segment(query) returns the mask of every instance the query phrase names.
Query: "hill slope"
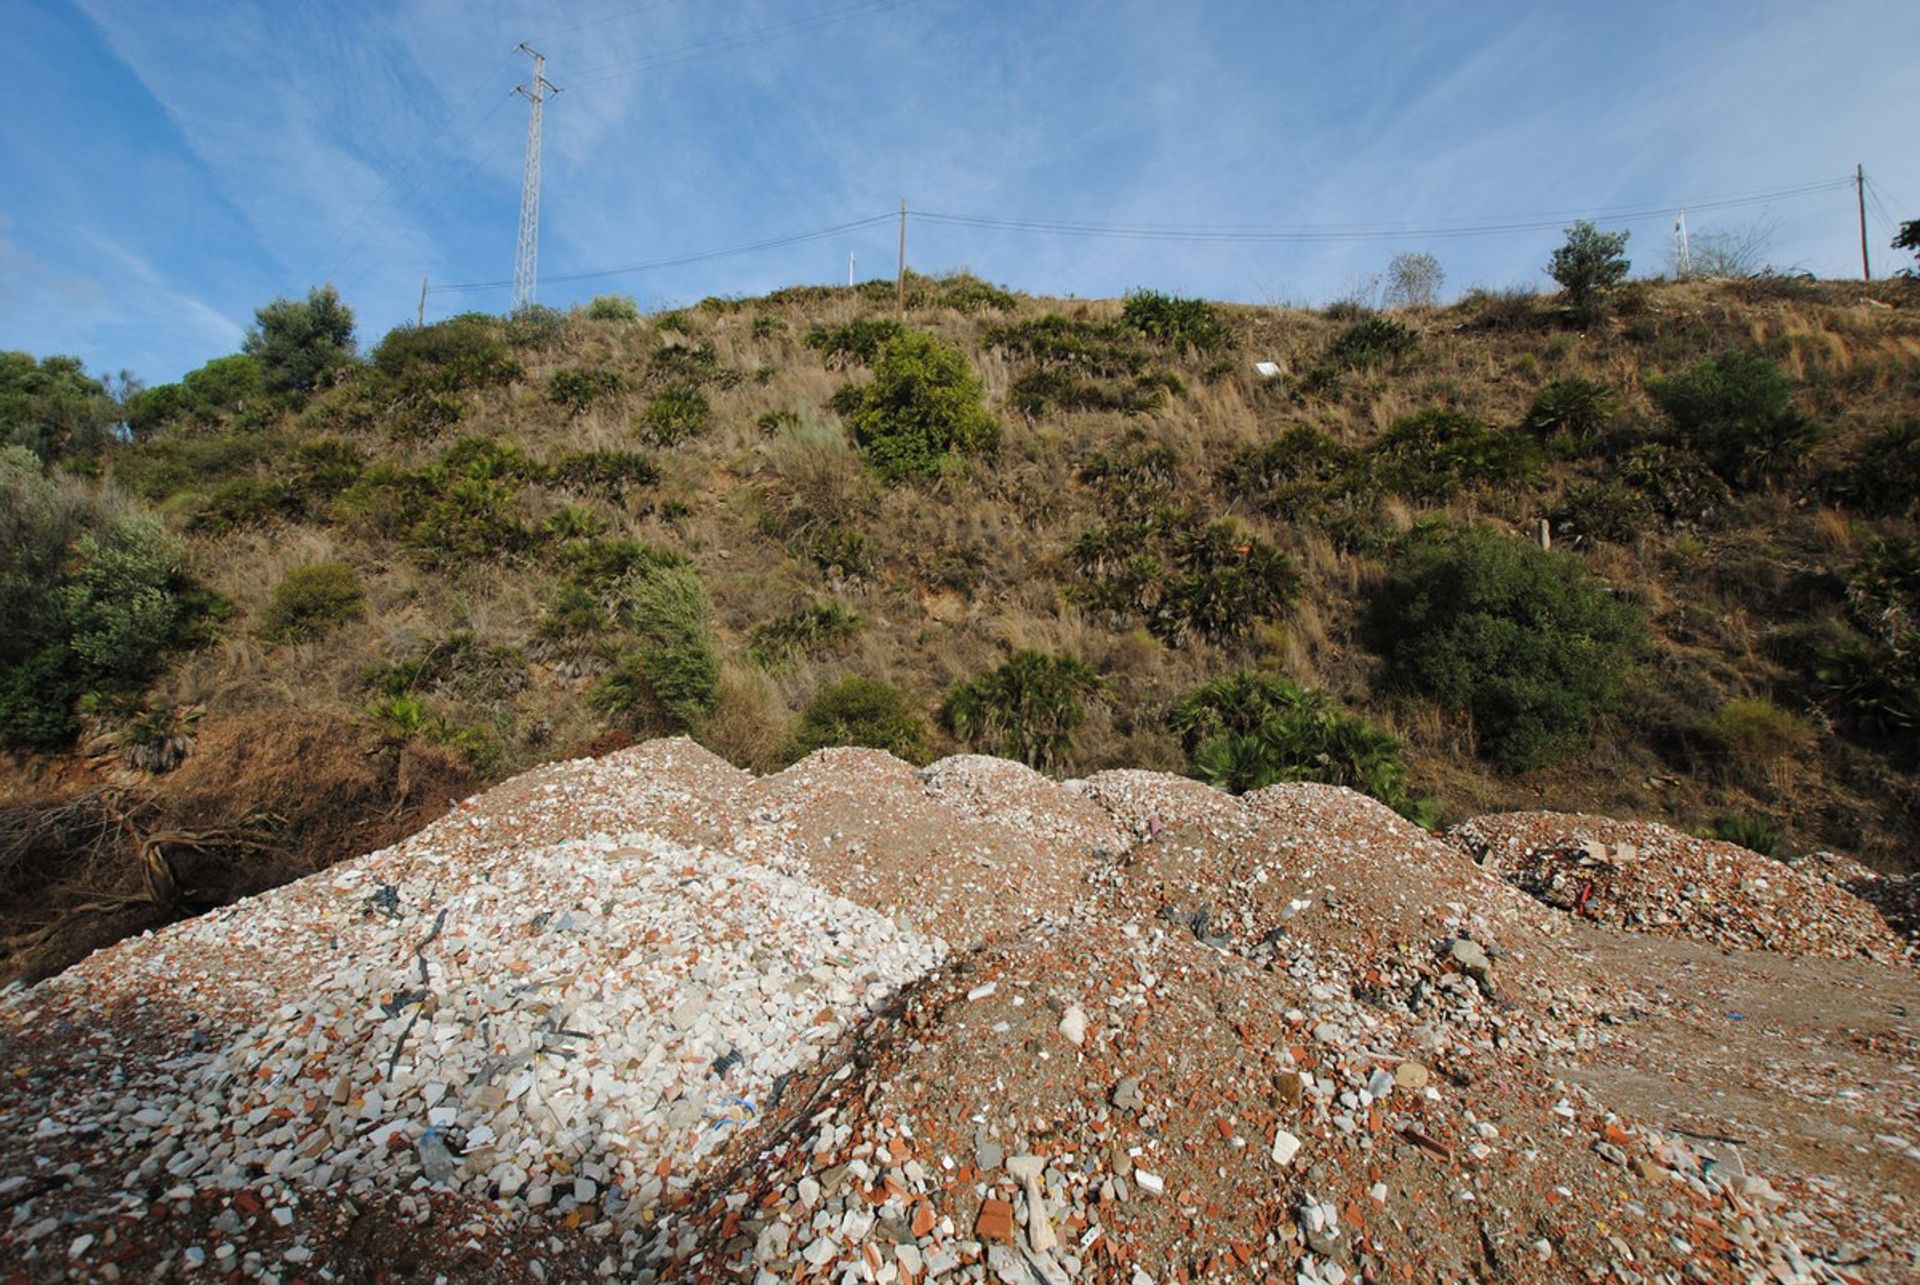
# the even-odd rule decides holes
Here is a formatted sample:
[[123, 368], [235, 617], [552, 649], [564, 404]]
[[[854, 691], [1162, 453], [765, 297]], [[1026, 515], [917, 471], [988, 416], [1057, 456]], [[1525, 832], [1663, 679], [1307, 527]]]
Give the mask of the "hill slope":
[[[1539, 806], [1654, 819], [1793, 853], [1828, 847], [1895, 870], [1917, 849], [1914, 496], [1920, 484], [1920, 331], [1908, 282], [1635, 284], [1606, 321], [1578, 331], [1545, 299], [1492, 293], [1447, 308], [1362, 317], [1140, 297], [1121, 303], [1026, 299], [964, 278], [915, 280], [899, 341], [888, 290], [801, 288], [644, 319], [618, 307], [401, 329], [297, 405], [243, 391], [234, 367], [151, 401], [140, 445], [108, 449], [95, 468], [185, 534], [189, 570], [226, 610], [85, 724], [94, 761], [25, 758], [10, 777], [0, 851], [40, 854], [17, 882], [12, 971], [56, 966], [97, 940], [177, 912], [140, 901], [141, 856], [173, 860], [188, 906], [210, 904], [406, 833], [463, 790], [587, 744], [686, 731], [736, 764], [767, 772], [815, 745], [857, 740], [917, 758], [981, 747], [1079, 775], [1111, 767], [1193, 771], [1237, 787], [1295, 775], [1358, 785], [1427, 820]], [[1562, 613], [1519, 625], [1504, 687], [1476, 668], [1500, 657], [1411, 654], [1422, 641], [1454, 638], [1434, 616], [1392, 618], [1420, 556], [1477, 523], [1496, 532], [1487, 574], [1625, 607], [1618, 651], [1586, 651]], [[1293, 711], [1252, 729], [1177, 717], [1181, 697], [1244, 670], [1308, 689], [1259, 688]], [[131, 897], [99, 932], [62, 927], [105, 883]], [[1545, 518], [1556, 553], [1544, 569], [1515, 560]], [[129, 833], [197, 835], [201, 846], [133, 843], [111, 817], [137, 817]], [[1063, 661], [1010, 674], [995, 669], [1026, 650]]]

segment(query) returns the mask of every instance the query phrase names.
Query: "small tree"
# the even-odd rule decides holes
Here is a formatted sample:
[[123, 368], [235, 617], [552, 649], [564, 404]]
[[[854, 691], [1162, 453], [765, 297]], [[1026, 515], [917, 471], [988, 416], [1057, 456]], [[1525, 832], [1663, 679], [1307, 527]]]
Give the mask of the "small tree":
[[71, 454], [95, 454], [108, 440], [120, 410], [105, 383], [87, 374], [79, 358], [55, 355], [36, 360], [26, 352], [0, 352], [0, 445], [22, 445], [49, 464]]
[[1567, 228], [1567, 241], [1552, 254], [1547, 270], [1564, 291], [1575, 315], [1582, 320], [1595, 320], [1604, 314], [1607, 293], [1627, 276], [1631, 265], [1624, 253], [1630, 231], [1602, 232], [1590, 222], [1582, 220]]
[[928, 733], [925, 721], [904, 693], [878, 680], [854, 676], [820, 691], [802, 711], [791, 752], [796, 759], [823, 747], [856, 746], [883, 750], [911, 763], [924, 763], [928, 753]]
[[1389, 265], [1385, 301], [1388, 308], [1431, 307], [1436, 303], [1439, 289], [1445, 279], [1444, 269], [1436, 257], [1425, 252], [1404, 252], [1394, 256]]
[[[1916, 265], [1920, 265], [1920, 218], [1902, 222], [1898, 234], [1892, 242], [1892, 248], [1905, 250], [1915, 255]], [[1908, 268], [1905, 273], [1911, 277], [1916, 272], [1916, 268]]]
[[268, 392], [303, 399], [325, 385], [332, 374], [354, 362], [354, 316], [331, 285], [311, 289], [304, 302], [281, 297], [257, 310], [255, 326], [244, 340], [243, 351], [258, 360], [262, 385]]

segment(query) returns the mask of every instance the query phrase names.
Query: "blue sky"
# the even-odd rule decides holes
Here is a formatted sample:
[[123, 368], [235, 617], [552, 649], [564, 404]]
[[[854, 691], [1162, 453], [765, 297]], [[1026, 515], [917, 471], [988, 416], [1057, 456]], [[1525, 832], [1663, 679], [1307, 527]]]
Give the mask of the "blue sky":
[[[1452, 237], [1434, 230], [1750, 195], [1843, 176], [1863, 161], [1894, 219], [1919, 215], [1920, 154], [1910, 136], [1920, 108], [1910, 3], [1550, 3], [907, 0], [387, 0], [0, 0], [0, 80], [13, 90], [0, 126], [0, 347], [66, 353], [158, 383], [237, 347], [257, 305], [332, 280], [359, 314], [363, 342], [412, 317], [422, 274], [443, 285], [510, 278], [525, 127], [523, 39], [542, 49], [562, 94], [547, 106], [539, 300], [557, 307], [614, 290], [654, 307], [843, 277], [852, 251], [862, 278], [892, 275], [895, 229], [890, 223], [753, 254], [573, 283], [557, 277], [804, 233], [898, 209], [1099, 225], [1322, 227], [1344, 239], [1274, 242], [1117, 239], [914, 222], [908, 260], [926, 272], [960, 267], [1031, 292], [1107, 296], [1141, 285], [1235, 300], [1323, 302], [1349, 292], [1401, 250], [1433, 252], [1447, 269], [1447, 291], [1535, 282], [1560, 233], [1551, 227]], [[1696, 234], [1767, 222], [1771, 260], [1836, 277], [1860, 271], [1851, 190], [1834, 190], [1688, 217]], [[1661, 269], [1669, 259], [1671, 214], [1632, 219], [1635, 266]], [[430, 294], [428, 316], [507, 307], [504, 289]], [[1869, 209], [1876, 273], [1898, 266], [1881, 210]]]

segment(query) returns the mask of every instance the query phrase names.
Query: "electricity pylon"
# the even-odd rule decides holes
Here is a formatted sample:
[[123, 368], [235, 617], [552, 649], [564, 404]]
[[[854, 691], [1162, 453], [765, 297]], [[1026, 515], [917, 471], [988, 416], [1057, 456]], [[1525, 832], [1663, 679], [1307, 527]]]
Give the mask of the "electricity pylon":
[[537, 287], [538, 224], [543, 106], [546, 96], [562, 92], [544, 77], [545, 56], [523, 42], [518, 47], [533, 59], [533, 75], [529, 84], [516, 87], [515, 92], [529, 98], [530, 112], [525, 158], [511, 303], [511, 311], [517, 312], [533, 303]]

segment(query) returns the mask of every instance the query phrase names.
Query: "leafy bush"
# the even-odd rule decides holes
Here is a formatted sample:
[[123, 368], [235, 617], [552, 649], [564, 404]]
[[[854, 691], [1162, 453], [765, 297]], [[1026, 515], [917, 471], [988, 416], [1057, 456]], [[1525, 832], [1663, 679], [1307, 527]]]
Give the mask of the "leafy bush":
[[960, 351], [929, 334], [907, 331], [885, 344], [877, 360], [873, 380], [859, 388], [858, 399], [848, 416], [854, 440], [880, 475], [893, 483], [909, 478], [938, 476], [953, 456], [990, 453], [997, 449], [1000, 430], [982, 402], [982, 384]]
[[1176, 394], [1184, 388], [1177, 376], [1164, 372], [1139, 376], [1123, 384], [1084, 379], [1063, 368], [1042, 368], [1024, 372], [1013, 380], [1008, 391], [1008, 404], [1030, 417], [1040, 417], [1052, 409], [1106, 411], [1140, 415], [1164, 403], [1168, 394]]
[[1027, 650], [1019, 652], [998, 668], [951, 689], [939, 714], [948, 731], [990, 754], [1014, 758], [1042, 771], [1060, 763], [1071, 751], [1072, 735], [1086, 714], [1084, 702], [1100, 690], [1102, 683], [1094, 668], [1079, 659]]
[[1391, 318], [1373, 317], [1350, 325], [1336, 337], [1328, 351], [1328, 360], [1336, 366], [1352, 369], [1372, 366], [1409, 353], [1419, 345], [1419, 333]]
[[749, 634], [749, 657], [763, 668], [771, 670], [783, 667], [797, 656], [807, 656], [844, 649], [865, 625], [858, 614], [831, 602], [817, 602], [806, 608], [771, 619], [755, 627]]
[[688, 336], [695, 334], [694, 322], [686, 313], [678, 311], [661, 314], [655, 321], [656, 330]]
[[1453, 534], [1433, 533], [1410, 541], [1391, 565], [1388, 579], [1374, 600], [1371, 626], [1389, 667], [1389, 680], [1398, 689], [1471, 714], [1481, 752], [1507, 772], [1541, 766], [1584, 743], [1596, 718], [1615, 709], [1644, 642], [1644, 626], [1635, 612], [1613, 598], [1569, 555], [1545, 552], [1530, 542], [1478, 529]]
[[24, 447], [49, 464], [70, 456], [92, 456], [110, 441], [118, 410], [104, 383], [86, 374], [79, 358], [52, 355], [37, 362], [25, 352], [0, 352], [0, 449], [10, 445]]
[[619, 651], [610, 669], [598, 680], [588, 695], [590, 703], [604, 712], [621, 717], [635, 730], [662, 733], [682, 732], [697, 726], [718, 701], [719, 656], [711, 628], [712, 605], [694, 570], [685, 564], [654, 565], [628, 580], [618, 614], [619, 622], [631, 632], [632, 640]]
[[1604, 385], [1577, 376], [1553, 380], [1538, 394], [1522, 421], [1521, 428], [1544, 440], [1563, 439], [1582, 446], [1597, 440], [1620, 411], [1619, 396]]
[[1177, 297], [1146, 289], [1128, 292], [1123, 303], [1121, 325], [1159, 343], [1179, 346], [1197, 352], [1210, 352], [1232, 346], [1231, 337], [1217, 307], [1202, 299]]
[[151, 516], [112, 517], [94, 498], [71, 483], [45, 477], [39, 457], [22, 447], [0, 447], [0, 601], [7, 605], [0, 617], [0, 746], [53, 748], [72, 737], [74, 704], [85, 693], [136, 693], [156, 672], [169, 650], [195, 643], [199, 626], [215, 613], [218, 605], [194, 587], [185, 570], [185, 549]]
[[940, 302], [963, 313], [971, 313], [988, 310], [1007, 311], [1016, 308], [1019, 300], [1013, 293], [964, 272], [946, 279], [941, 282]]
[[703, 430], [710, 416], [710, 406], [707, 398], [699, 389], [688, 385], [673, 385], [664, 389], [652, 398], [642, 412], [639, 421], [646, 439], [662, 446], [670, 446]]
[[598, 296], [591, 300], [586, 310], [587, 317], [592, 320], [614, 322], [637, 322], [640, 316], [636, 302], [629, 296], [613, 294]]
[[1892, 517], [1913, 516], [1920, 512], [1920, 419], [1887, 425], [1866, 437], [1859, 445], [1842, 476], [1839, 490], [1843, 498], [1868, 512]]
[[563, 455], [553, 461], [546, 470], [547, 478], [556, 485], [579, 490], [599, 490], [621, 499], [631, 489], [654, 486], [659, 480], [659, 469], [643, 454], [621, 451], [590, 451]]
[[503, 385], [521, 378], [525, 374], [505, 343], [504, 328], [497, 318], [472, 312], [422, 327], [399, 327], [388, 333], [372, 353], [373, 368], [393, 383], [398, 398], [449, 395], [469, 389]]
[[1628, 546], [1645, 530], [1651, 519], [1650, 504], [1646, 498], [1631, 487], [1617, 480], [1598, 482], [1589, 480], [1575, 483], [1550, 515], [1554, 538], [1575, 543], [1595, 539]]
[[1562, 288], [1576, 317], [1584, 321], [1597, 320], [1604, 315], [1608, 293], [1627, 277], [1631, 265], [1624, 253], [1629, 231], [1601, 232], [1590, 222], [1582, 220], [1566, 229], [1566, 242], [1553, 252], [1547, 271]]
[[450, 694], [489, 701], [500, 701], [524, 689], [528, 680], [524, 656], [515, 648], [481, 642], [472, 630], [456, 630], [397, 661], [370, 666], [361, 673], [362, 683], [376, 693], [391, 698], [423, 694]]
[[619, 372], [568, 367], [554, 372], [549, 380], [548, 395], [550, 401], [566, 409], [573, 416], [581, 415], [597, 403], [624, 389], [627, 381]]
[[1237, 794], [1285, 781], [1313, 781], [1357, 789], [1400, 811], [1412, 809], [1399, 742], [1391, 734], [1340, 708], [1323, 690], [1305, 688], [1279, 675], [1244, 670], [1190, 689], [1176, 703], [1168, 718], [1169, 728], [1181, 737], [1195, 776]]
[[1096, 450], [1088, 453], [1080, 468], [1079, 478], [1096, 490], [1102, 503], [1109, 511], [1134, 513], [1152, 510], [1172, 501], [1180, 479], [1180, 456], [1171, 445], [1149, 441], [1135, 429], [1122, 444], [1109, 450]]
[[1387, 488], [1414, 501], [1441, 501], [1468, 487], [1523, 481], [1537, 464], [1538, 446], [1525, 435], [1494, 430], [1465, 413], [1433, 408], [1399, 420], [1372, 447], [1378, 481]]
[[878, 680], [853, 676], [820, 691], [802, 711], [790, 755], [795, 760], [817, 749], [838, 746], [857, 746], [883, 750], [910, 763], [923, 764], [929, 756], [929, 732], [925, 721], [902, 692]]
[[1768, 761], [1778, 759], [1794, 752], [1809, 742], [1813, 734], [1806, 721], [1763, 698], [1743, 698], [1729, 701], [1694, 726], [1694, 733], [1709, 746], [1720, 753], [1745, 759]]
[[1652, 441], [1634, 447], [1621, 458], [1618, 470], [1621, 481], [1644, 497], [1655, 513], [1669, 521], [1682, 524], [1695, 524], [1705, 521], [1731, 499], [1729, 487], [1703, 458], [1692, 451]]
[[904, 327], [894, 319], [859, 318], [845, 325], [834, 328], [815, 328], [805, 336], [805, 345], [822, 353], [830, 366], [850, 364], [853, 360], [871, 366], [884, 345], [904, 332]]
[[987, 330], [983, 340], [985, 346], [1045, 368], [1064, 367], [1102, 378], [1116, 378], [1141, 374], [1148, 362], [1148, 355], [1139, 348], [1137, 338], [1120, 326], [1070, 319], [1056, 313]]
[[513, 312], [505, 321], [504, 332], [508, 343], [517, 349], [544, 351], [558, 346], [565, 337], [566, 319], [564, 314], [553, 308], [537, 304], [527, 304]]
[[1722, 478], [1733, 484], [1770, 483], [1790, 472], [1820, 435], [1817, 427], [1792, 406], [1792, 384], [1777, 363], [1762, 355], [1729, 351], [1698, 363], [1684, 373], [1647, 380], [1648, 393], [1669, 417], [1682, 440], [1697, 449]]
[[1192, 633], [1216, 641], [1243, 635], [1261, 621], [1278, 617], [1292, 601], [1300, 583], [1297, 570], [1285, 554], [1230, 520], [1205, 523], [1186, 513], [1161, 511], [1142, 518], [1088, 529], [1068, 548], [1067, 555], [1083, 579], [1076, 595], [1095, 609], [1120, 617], [1143, 617], [1154, 636], [1177, 645]]
[[1859, 739], [1888, 746], [1903, 763], [1920, 762], [1920, 542], [1908, 537], [1890, 537], [1874, 541], [1847, 574], [1846, 629], [1837, 638], [1816, 648], [1813, 665], [1815, 690], [1836, 714], [1844, 728]]
[[324, 562], [295, 567], [281, 580], [263, 612], [259, 628], [263, 637], [276, 642], [306, 641], [325, 635], [347, 622], [360, 618], [364, 609], [364, 592], [354, 568], [339, 562]]
[[1331, 490], [1362, 480], [1355, 477], [1363, 462], [1363, 456], [1313, 428], [1298, 425], [1263, 447], [1249, 448], [1232, 457], [1218, 472], [1219, 482], [1232, 494], [1250, 502], [1267, 512], [1301, 517], [1318, 508]]
[[257, 360], [262, 387], [269, 393], [303, 400], [317, 391], [355, 361], [354, 317], [332, 286], [310, 289], [304, 301], [279, 298], [257, 310], [255, 324], [243, 343], [243, 352]]
[[783, 334], [787, 330], [786, 322], [776, 314], [762, 314], [754, 318], [751, 333], [755, 339], [767, 339]]
[[1778, 831], [1768, 819], [1754, 814], [1733, 814], [1718, 818], [1713, 828], [1713, 837], [1768, 857], [1779, 857], [1782, 840]]

